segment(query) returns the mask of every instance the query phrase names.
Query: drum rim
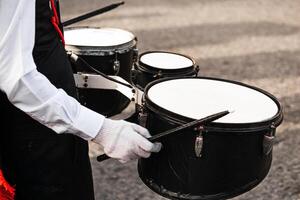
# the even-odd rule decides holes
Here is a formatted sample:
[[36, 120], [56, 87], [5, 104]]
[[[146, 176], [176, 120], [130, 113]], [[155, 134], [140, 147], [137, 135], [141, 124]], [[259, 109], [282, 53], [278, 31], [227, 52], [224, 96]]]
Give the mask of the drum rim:
[[110, 27], [104, 27], [86, 26], [78, 26], [74, 27], [68, 27], [64, 29], [64, 32], [69, 30], [86, 29], [107, 29], [105, 28], [117, 29], [125, 31], [131, 33], [133, 36], [132, 40], [122, 44], [109, 46], [85, 46], [81, 45], [65, 44], [66, 50], [67, 51], [73, 52], [79, 55], [98, 55], [107, 54], [111, 55], [116, 53], [121, 53], [126, 52], [130, 49], [136, 46], [137, 42], [137, 39], [133, 33], [129, 31], [122, 29]]
[[260, 88], [244, 83], [238, 81], [225, 79], [221, 78], [200, 76], [196, 77], [190, 77], [187, 76], [183, 77], [179, 77], [165, 78], [159, 79], [149, 83], [145, 88], [144, 93], [143, 100], [147, 109], [159, 113], [161, 117], [178, 124], [183, 124], [194, 120], [196, 120], [173, 112], [161, 107], [152, 101], [151, 100], [148, 95], [148, 92], [151, 87], [161, 82], [164, 82], [169, 80], [182, 79], [202, 79], [220, 81], [235, 84], [249, 88], [255, 90], [264, 94], [273, 100], [276, 105], [277, 105], [278, 109], [277, 113], [271, 118], [259, 122], [235, 123], [231, 123], [213, 122], [208, 126], [205, 127], [208, 129], [219, 129], [217, 128], [224, 129], [230, 129], [229, 131], [237, 130], [238, 131], [246, 129], [250, 129], [254, 131], [259, 130], [264, 130], [272, 126], [276, 127], [280, 125], [283, 120], [283, 107], [275, 96], [268, 92]]
[[[148, 73], [155, 74], [158, 72], [160, 72], [163, 74], [177, 74], [185, 73], [183, 74], [191, 73], [196, 70], [196, 64], [195, 60], [191, 57], [180, 53], [168, 51], [156, 50], [152, 50], [150, 51], [146, 51], [142, 53], [138, 56], [138, 63], [137, 68], [144, 72]], [[152, 53], [165, 53], [177, 55], [184, 57], [192, 61], [192, 66], [190, 66], [178, 69], [163, 69], [151, 66], [151, 65], [146, 64], [141, 61], [141, 57], [147, 54], [151, 54]]]

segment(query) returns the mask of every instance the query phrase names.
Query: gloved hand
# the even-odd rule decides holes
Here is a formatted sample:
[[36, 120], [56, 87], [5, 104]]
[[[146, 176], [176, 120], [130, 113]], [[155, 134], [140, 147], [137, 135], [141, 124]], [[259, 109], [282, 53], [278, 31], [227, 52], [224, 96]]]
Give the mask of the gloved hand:
[[161, 148], [161, 143], [152, 143], [146, 139], [150, 137], [148, 130], [136, 124], [131, 123], [121, 120], [112, 120], [106, 118], [103, 123], [103, 125], [98, 134], [93, 140], [95, 142], [103, 146], [105, 154], [109, 156], [118, 160], [123, 163], [136, 159], [140, 157], [146, 158], [150, 156], [151, 152], [159, 152]]

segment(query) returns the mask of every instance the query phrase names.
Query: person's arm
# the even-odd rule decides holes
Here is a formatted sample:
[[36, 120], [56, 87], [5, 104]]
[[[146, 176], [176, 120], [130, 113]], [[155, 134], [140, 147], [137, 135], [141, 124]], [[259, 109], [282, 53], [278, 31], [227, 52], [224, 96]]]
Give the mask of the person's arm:
[[159, 152], [161, 144], [154, 144], [148, 141], [145, 137], [150, 137], [149, 131], [135, 124], [129, 123], [122, 120], [118, 121], [107, 119], [103, 116], [83, 106], [75, 99], [69, 96], [61, 89], [54, 87], [46, 77], [37, 71], [33, 58], [32, 52], [34, 47], [35, 37], [35, 0], [0, 0], [0, 90], [5, 92], [10, 102], [36, 120], [58, 133], [71, 133], [87, 140], [93, 139], [93, 141], [102, 145], [106, 154], [123, 162], [129, 161], [138, 157], [146, 157], [150, 156], [150, 152]]
[[64, 91], [53, 86], [46, 77], [37, 71], [36, 66], [34, 62], [32, 53], [35, 40], [35, 0], [1, 0], [0, 5], [0, 89], [5, 92], [11, 103], [29, 115], [36, 120], [58, 133], [71, 133], [86, 139], [90, 139], [95, 137], [99, 131], [104, 119], [102, 115], [94, 112], [83, 106], [73, 98], [67, 95]]

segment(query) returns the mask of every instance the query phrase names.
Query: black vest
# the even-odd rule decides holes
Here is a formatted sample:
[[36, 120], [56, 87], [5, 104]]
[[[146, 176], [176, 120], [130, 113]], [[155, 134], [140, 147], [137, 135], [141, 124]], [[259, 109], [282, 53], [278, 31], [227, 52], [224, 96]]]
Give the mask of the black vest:
[[[94, 200], [93, 188], [90, 163], [88, 155], [88, 146], [87, 142], [76, 136], [69, 134], [63, 134], [59, 135], [31, 118], [24, 113], [13, 106], [7, 99], [5, 95], [1, 92], [0, 97], [0, 109], [3, 119], [1, 124], [0, 139], [0, 151], [2, 155], [2, 168], [6, 177], [11, 184], [16, 184], [16, 200], [64, 200], [68, 199], [77, 200]], [[33, 55], [38, 71], [45, 75], [50, 81], [54, 85], [58, 88], [62, 88], [71, 96], [76, 97], [76, 90], [73, 77], [73, 73], [64, 48], [56, 31], [50, 21], [52, 14], [49, 4], [49, 0], [36, 0], [36, 28], [35, 43]]]

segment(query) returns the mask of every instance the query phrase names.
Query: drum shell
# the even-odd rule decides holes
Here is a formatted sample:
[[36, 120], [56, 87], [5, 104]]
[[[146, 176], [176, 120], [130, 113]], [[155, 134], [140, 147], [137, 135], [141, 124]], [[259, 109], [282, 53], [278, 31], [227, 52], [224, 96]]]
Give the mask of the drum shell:
[[[159, 194], [172, 199], [193, 199], [206, 200], [225, 199], [233, 197], [243, 193], [251, 189], [260, 183], [268, 173], [271, 166], [272, 158], [272, 152], [268, 154], [263, 154], [263, 144], [265, 135], [268, 135], [275, 130], [271, 128], [272, 124], [278, 126], [281, 122], [283, 117], [280, 105], [277, 103], [280, 109], [277, 115], [271, 120], [259, 123], [245, 124], [232, 124], [212, 123], [204, 127], [202, 157], [197, 157], [195, 153], [195, 141], [199, 133], [191, 129], [183, 131], [178, 135], [167, 138], [162, 140], [163, 148], [158, 154], [152, 154], [149, 159], [140, 159], [138, 165], [138, 169], [140, 177], [147, 186]], [[157, 133], [165, 131], [192, 120], [169, 112], [155, 105], [146, 97], [147, 122], [146, 127], [152, 133]], [[151, 83], [149, 87], [156, 83]]]
[[[98, 56], [95, 52], [91, 55], [86, 54], [88, 53], [79, 52], [81, 51], [77, 52], [72, 51], [72, 53], [74, 53], [85, 61], [94, 68], [99, 71], [107, 75], [114, 75], [119, 76], [126, 80], [128, 82], [132, 81], [130, 76], [133, 65], [133, 64], [137, 58], [136, 45], [135, 45], [128, 49], [128, 50], [121, 53], [119, 52], [115, 52], [107, 53], [101, 52], [101, 49], [99, 49]], [[78, 66], [72, 65], [74, 73], [80, 72], [85, 73], [95, 73], [95, 71], [89, 68], [85, 67]], [[118, 73], [114, 70], [114, 63], [116, 59], [120, 62], [120, 67]]]
[[[149, 51], [143, 53], [139, 56], [138, 63], [134, 63], [134, 68], [131, 73], [131, 78], [132, 78], [131, 82], [140, 89], [143, 90], [146, 86], [149, 83], [159, 79], [164, 78], [191, 76], [194, 77], [198, 75], [199, 68], [200, 67], [196, 66], [195, 61], [191, 58], [187, 56], [181, 54], [169, 52], [159, 51]], [[161, 69], [150, 66], [142, 62], [141, 61], [141, 57], [146, 54], [151, 53], [160, 53], [158, 52], [166, 53], [170, 53], [182, 56], [187, 58], [191, 60], [193, 64], [194, 65], [185, 68], [179, 69]]]
[[[78, 90], [80, 102], [89, 108], [95, 111], [109, 117], [119, 113], [131, 102], [123, 95], [117, 91], [110, 90], [96, 89], [88, 89], [80, 88]], [[98, 56], [92, 55], [78, 55], [82, 58], [87, 62], [93, 67], [99, 71], [107, 75], [114, 75], [115, 73], [113, 69], [114, 59], [115, 61], [115, 55]], [[124, 79], [129, 82], [130, 76], [131, 67], [134, 61], [134, 52], [135, 51], [131, 50], [122, 54], [118, 54], [118, 59], [120, 63], [120, 71], [116, 74]], [[75, 73], [79, 72], [86, 73], [95, 73], [92, 69], [76, 66], [72, 64], [73, 69]]]
[[[137, 58], [137, 42], [136, 38], [132, 38], [132, 41], [122, 44], [115, 46], [110, 46], [106, 47], [100, 46], [82, 46], [70, 45], [66, 44], [66, 49], [68, 54], [75, 54], [82, 59], [91, 66], [94, 70], [86, 66], [75, 65], [72, 61], [71, 64], [74, 73], [97, 74], [95, 70], [99, 71], [107, 75], [113, 75], [118, 76], [130, 83], [131, 78], [130, 76], [133, 65]], [[129, 104], [131, 100], [125, 97], [124, 95], [117, 91], [111, 90], [84, 88], [78, 88], [78, 92], [79, 98], [80, 103], [91, 109], [108, 117], [118, 114]], [[78, 29], [93, 28], [91, 27], [76, 27], [72, 28], [68, 28], [67, 30]], [[115, 71], [115, 64], [116, 60], [119, 64], [119, 69]]]
[[[163, 148], [159, 154], [154, 154], [148, 159], [140, 159], [138, 168], [141, 179], [151, 188], [163, 196], [170, 197], [175, 197], [179, 199], [219, 199], [228, 198], [244, 192], [251, 189], [263, 180], [270, 168], [272, 159], [272, 153], [266, 156], [262, 154], [263, 139], [264, 135], [268, 130], [251, 133], [238, 132], [208, 131], [203, 134], [204, 144], [201, 158], [196, 158], [194, 147], [197, 134], [192, 130], [184, 131], [179, 135], [162, 141]], [[161, 132], [169, 129], [175, 127], [174, 125], [170, 126], [170, 122], [157, 116], [153, 112], [149, 117], [147, 128], [150, 132]]]

